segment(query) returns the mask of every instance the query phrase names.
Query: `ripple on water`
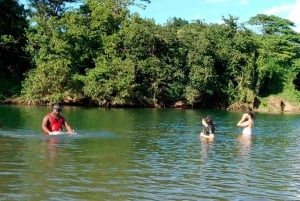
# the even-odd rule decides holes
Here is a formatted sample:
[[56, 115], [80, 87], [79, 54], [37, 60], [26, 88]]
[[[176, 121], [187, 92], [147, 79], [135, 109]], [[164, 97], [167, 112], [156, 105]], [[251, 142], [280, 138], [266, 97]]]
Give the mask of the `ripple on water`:
[[[255, 133], [251, 139], [242, 139], [238, 138], [239, 129], [234, 126], [240, 115], [233, 113], [215, 113], [215, 120], [218, 132], [214, 142], [205, 144], [199, 138], [199, 119], [204, 113], [200, 111], [152, 111], [130, 110], [129, 114], [123, 109], [121, 113], [105, 110], [111, 118], [100, 127], [95, 126], [93, 131], [77, 130], [78, 136], [46, 136], [39, 132], [20, 130], [0, 131], [1, 152], [0, 157], [0, 192], [4, 200], [30, 200], [34, 195], [35, 200], [100, 200], [166, 200], [260, 200], [299, 200], [300, 168], [300, 142], [299, 121], [295, 118], [283, 116], [257, 115]], [[117, 117], [124, 116], [119, 126], [115, 126], [115, 112]], [[96, 122], [102, 121], [99, 116]], [[98, 114], [98, 110], [92, 114]]]

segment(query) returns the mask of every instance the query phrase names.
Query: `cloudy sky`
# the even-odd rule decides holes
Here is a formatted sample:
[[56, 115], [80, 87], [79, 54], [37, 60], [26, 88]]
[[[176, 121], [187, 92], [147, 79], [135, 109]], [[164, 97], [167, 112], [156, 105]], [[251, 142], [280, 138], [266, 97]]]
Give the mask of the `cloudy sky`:
[[300, 32], [300, 0], [151, 0], [151, 4], [147, 4], [146, 10], [138, 9], [134, 9], [133, 12], [138, 12], [142, 17], [154, 19], [158, 24], [164, 24], [169, 19], [173, 17], [181, 18], [189, 21], [198, 19], [210, 23], [217, 23], [222, 21], [222, 16], [227, 17], [231, 15], [239, 18], [238, 22], [242, 23], [248, 21], [252, 17], [259, 14], [275, 15], [279, 17], [291, 20], [296, 25], [295, 30]]

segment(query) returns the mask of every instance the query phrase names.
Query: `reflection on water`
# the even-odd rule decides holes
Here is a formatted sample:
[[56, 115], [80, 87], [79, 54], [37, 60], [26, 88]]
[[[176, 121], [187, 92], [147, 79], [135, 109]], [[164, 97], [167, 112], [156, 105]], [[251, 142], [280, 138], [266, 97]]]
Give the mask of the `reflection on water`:
[[[0, 132], [0, 200], [79, 200], [214, 200], [299, 200], [300, 172], [300, 123], [297, 115], [265, 114], [258, 114], [256, 118], [255, 131], [253, 137], [237, 134], [241, 131], [235, 125], [240, 117], [239, 113], [212, 111], [184, 110], [118, 109], [108, 110], [85, 108], [64, 108], [64, 115], [76, 130], [78, 135], [47, 136], [43, 135], [40, 129], [40, 120], [48, 108], [32, 108], [12, 107], [5, 107], [5, 115], [14, 115], [2, 120], [4, 125]], [[203, 140], [198, 136], [201, 129], [200, 118], [206, 115], [213, 116], [216, 127], [216, 136], [214, 141]], [[0, 115], [3, 116], [2, 109], [0, 105]]]
[[250, 153], [252, 141], [252, 136], [250, 135], [241, 134], [237, 137], [238, 147], [239, 153], [243, 156], [244, 156], [248, 155], [249, 151]]
[[201, 144], [201, 153], [200, 151], [201, 158], [202, 160], [206, 159], [209, 152], [213, 149], [214, 139], [210, 139], [202, 138], [200, 136]]
[[55, 137], [45, 138], [43, 145], [41, 146], [45, 148], [41, 154], [43, 157], [43, 159], [47, 168], [51, 168], [55, 166], [56, 159], [57, 161], [58, 159], [58, 138]]

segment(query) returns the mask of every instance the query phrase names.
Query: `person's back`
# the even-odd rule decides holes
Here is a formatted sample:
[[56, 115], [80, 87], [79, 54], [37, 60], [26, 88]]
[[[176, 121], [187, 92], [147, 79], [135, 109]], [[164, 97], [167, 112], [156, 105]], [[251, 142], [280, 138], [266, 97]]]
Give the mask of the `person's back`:
[[214, 125], [208, 125], [203, 129], [202, 133], [203, 131], [203, 134], [207, 135], [207, 136], [211, 134], [214, 134], [215, 132], [215, 130]]
[[213, 122], [213, 120], [208, 116], [202, 119], [202, 123], [204, 127], [204, 128], [200, 134], [201, 137], [204, 138], [214, 139], [215, 132], [215, 128]]

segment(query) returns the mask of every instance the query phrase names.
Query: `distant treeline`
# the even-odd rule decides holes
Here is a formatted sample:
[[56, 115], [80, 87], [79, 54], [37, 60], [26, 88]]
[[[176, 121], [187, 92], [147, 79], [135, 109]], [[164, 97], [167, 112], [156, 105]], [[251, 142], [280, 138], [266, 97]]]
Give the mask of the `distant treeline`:
[[238, 23], [238, 17], [233, 16], [223, 17], [223, 24], [206, 23], [200, 20], [190, 21], [179, 18], [171, 18], [163, 25], [157, 24], [154, 20], [142, 18], [138, 13], [131, 13], [129, 7], [147, 5], [149, 0], [87, 0], [79, 2], [75, 0], [28, 0], [28, 10], [16, 0], [1, 0], [0, 5], [0, 100], [12, 99], [20, 103], [35, 104], [47, 104], [55, 102], [67, 102], [75, 104], [89, 104], [118, 107], [132, 106], [145, 107], [169, 107], [180, 102], [189, 106], [223, 108], [236, 104], [249, 104], [257, 108], [258, 99], [272, 95], [279, 95], [291, 101], [300, 102], [300, 35], [293, 30], [294, 24], [289, 20], [262, 14], [251, 17], [247, 23]]

